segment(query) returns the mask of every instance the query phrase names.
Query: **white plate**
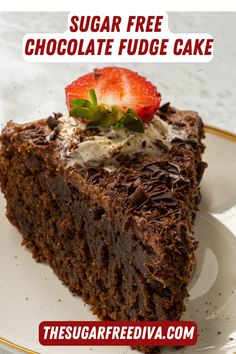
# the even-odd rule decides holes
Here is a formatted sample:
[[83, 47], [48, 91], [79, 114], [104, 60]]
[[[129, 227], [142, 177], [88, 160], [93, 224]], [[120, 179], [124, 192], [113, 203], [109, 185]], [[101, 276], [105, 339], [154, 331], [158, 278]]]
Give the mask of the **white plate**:
[[[214, 129], [208, 129], [206, 142], [207, 148], [205, 157], [209, 165], [202, 182], [202, 197], [201, 209], [196, 221], [195, 236], [201, 243], [197, 253], [198, 263], [189, 287], [190, 294], [184, 319], [197, 321], [199, 332], [198, 342], [196, 346], [178, 350], [179, 354], [196, 352], [213, 354], [218, 353], [231, 354], [236, 353], [236, 208], [236, 188], [235, 184], [236, 176], [236, 137], [228, 135]], [[21, 236], [9, 223], [4, 215], [4, 201], [1, 195], [0, 202], [0, 226], [1, 230], [0, 245], [0, 337], [4, 339], [0, 344], [15, 353], [25, 351], [20, 346], [28, 349], [28, 353], [35, 351], [42, 354], [68, 354], [72, 353], [95, 354], [135, 354], [127, 347], [43, 347], [38, 342], [38, 324], [44, 320], [92, 320], [97, 319], [79, 297], [74, 297], [60, 282], [48, 266], [36, 263], [26, 249], [20, 246]], [[164, 353], [177, 353], [175, 349], [165, 348]]]

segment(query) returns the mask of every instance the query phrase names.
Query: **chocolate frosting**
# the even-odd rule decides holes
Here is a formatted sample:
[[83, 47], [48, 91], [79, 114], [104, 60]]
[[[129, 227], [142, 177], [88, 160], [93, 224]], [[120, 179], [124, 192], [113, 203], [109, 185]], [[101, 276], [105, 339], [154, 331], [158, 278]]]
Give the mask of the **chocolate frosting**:
[[[38, 146], [38, 155], [43, 149], [47, 154], [51, 164], [52, 158], [59, 173], [65, 176], [64, 178], [74, 183], [85, 193], [89, 193], [94, 202], [112, 215], [128, 234], [140, 238], [140, 244], [152, 253], [159, 249], [163, 256], [159, 259], [152, 260], [155, 264], [148, 268], [148, 261], [145, 269], [152, 269], [153, 275], [166, 286], [176, 286], [175, 273], [183, 281], [188, 281], [191, 271], [192, 265], [195, 261], [194, 251], [198, 243], [193, 238], [193, 223], [200, 198], [199, 183], [206, 165], [201, 159], [201, 155], [204, 150], [201, 140], [204, 136], [201, 118], [195, 112], [177, 110], [168, 103], [161, 107], [157, 113], [160, 118], [167, 121], [178, 129], [187, 129], [187, 139], [173, 141], [170, 150], [164, 151], [158, 156], [147, 156], [140, 153], [130, 158], [123, 156], [118, 158], [119, 167], [113, 171], [108, 172], [101, 166], [97, 168], [91, 167], [82, 167], [78, 165], [68, 168], [61, 156], [61, 147], [57, 142], [57, 133], [59, 114], [55, 114], [47, 120], [42, 120], [37, 123], [18, 126], [11, 122], [5, 128], [2, 139], [14, 131], [18, 140], [27, 145], [28, 150], [33, 146]], [[189, 259], [187, 268], [179, 267], [175, 260], [179, 252]], [[161, 275], [160, 271], [164, 257], [170, 268], [170, 272]], [[145, 240], [142, 238], [145, 231]]]

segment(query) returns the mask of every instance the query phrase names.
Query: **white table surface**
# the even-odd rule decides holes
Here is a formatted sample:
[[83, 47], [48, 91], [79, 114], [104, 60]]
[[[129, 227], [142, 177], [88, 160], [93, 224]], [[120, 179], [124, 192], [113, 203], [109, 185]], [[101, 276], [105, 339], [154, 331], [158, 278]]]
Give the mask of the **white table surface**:
[[[157, 86], [163, 97], [163, 102], [170, 101], [178, 108], [192, 109], [198, 111], [206, 123], [225, 129], [236, 133], [236, 42], [234, 38], [236, 33], [236, 13], [169, 13], [169, 26], [171, 31], [178, 32], [206, 32], [212, 34], [215, 39], [215, 47], [214, 58], [212, 62], [205, 64], [121, 64], [134, 70], [145, 76]], [[4, 125], [7, 120], [12, 119], [18, 122], [28, 121], [48, 116], [52, 112], [65, 111], [64, 87], [79, 76], [91, 70], [95, 67], [102, 67], [104, 64], [83, 64], [79, 63], [43, 64], [36, 63], [30, 64], [24, 62], [21, 55], [23, 34], [31, 32], [63, 32], [67, 26], [67, 13], [0, 13], [0, 124]], [[0, 349], [0, 354], [8, 354], [6, 350]]]

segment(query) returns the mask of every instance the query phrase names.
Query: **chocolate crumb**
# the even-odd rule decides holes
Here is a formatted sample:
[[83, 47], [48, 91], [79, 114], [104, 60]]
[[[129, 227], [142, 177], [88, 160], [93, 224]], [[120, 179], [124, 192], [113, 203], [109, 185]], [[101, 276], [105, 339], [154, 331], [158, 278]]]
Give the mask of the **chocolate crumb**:
[[221, 334], [221, 331], [218, 331], [217, 333], [218, 335]]

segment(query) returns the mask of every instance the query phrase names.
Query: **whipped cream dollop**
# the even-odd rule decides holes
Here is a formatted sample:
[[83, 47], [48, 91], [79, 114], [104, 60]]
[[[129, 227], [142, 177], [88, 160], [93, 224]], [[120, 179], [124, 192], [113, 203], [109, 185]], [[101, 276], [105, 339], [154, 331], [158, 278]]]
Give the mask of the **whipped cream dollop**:
[[96, 134], [90, 135], [81, 133], [86, 130], [86, 125], [79, 120], [71, 117], [67, 113], [59, 119], [59, 124], [58, 143], [63, 146], [62, 153], [67, 160], [67, 165], [72, 166], [76, 164], [83, 166], [90, 166], [95, 167], [102, 165], [108, 170], [113, 170], [116, 166], [116, 156], [125, 155], [131, 157], [138, 153], [151, 154], [160, 154], [163, 150], [160, 146], [160, 144], [164, 146], [166, 150], [170, 149], [172, 140], [176, 138], [183, 139], [187, 138], [186, 130], [177, 127], [164, 121], [155, 115], [151, 121], [145, 125], [144, 133], [133, 132], [125, 128], [117, 129], [119, 130], [101, 128], [96, 130]]

